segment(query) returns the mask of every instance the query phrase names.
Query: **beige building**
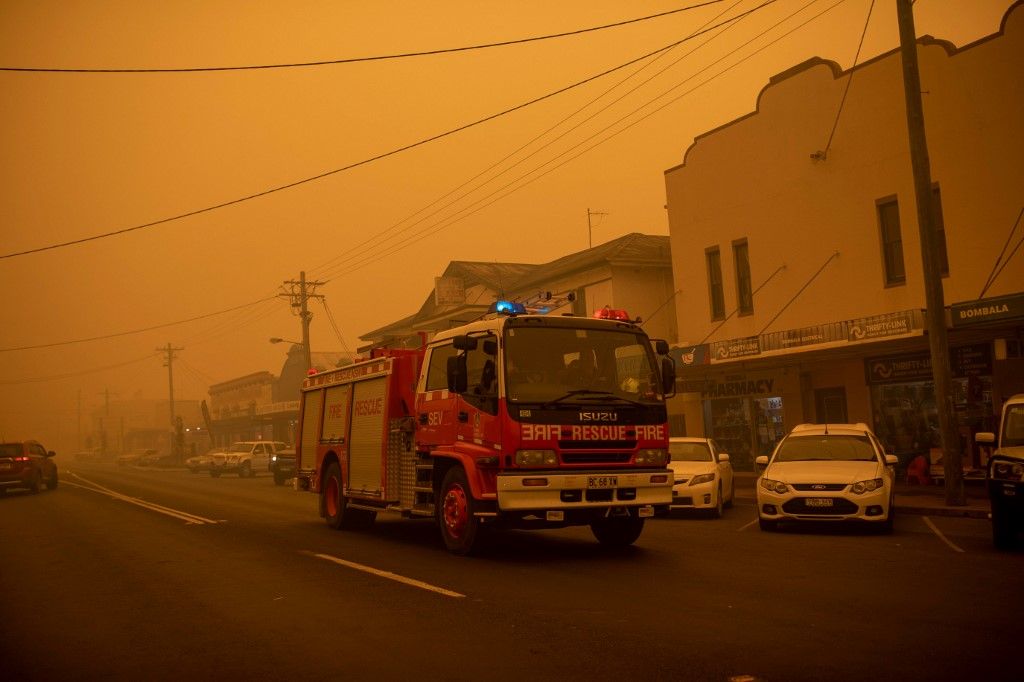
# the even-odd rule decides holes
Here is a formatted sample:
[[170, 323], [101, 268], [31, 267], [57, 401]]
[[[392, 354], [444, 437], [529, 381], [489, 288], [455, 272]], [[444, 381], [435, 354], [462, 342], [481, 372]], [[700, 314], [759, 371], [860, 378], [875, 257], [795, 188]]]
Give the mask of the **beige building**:
[[[684, 415], [689, 434], [716, 436], [740, 468], [749, 467], [754, 456], [767, 453], [790, 427], [806, 421], [866, 421], [903, 461], [936, 445], [937, 422], [924, 321], [925, 298], [899, 52], [894, 50], [847, 71], [817, 58], [775, 76], [760, 94], [756, 111], [696, 138], [680, 165], [665, 171], [666, 186], [681, 358], [680, 393], [670, 410]], [[1024, 77], [1024, 8], [1020, 2], [1009, 10], [999, 33], [961, 48], [927, 37], [918, 42], [926, 128], [943, 264], [957, 418], [969, 465], [981, 465], [971, 435], [992, 425], [992, 416], [1005, 396], [1024, 389], [1021, 347], [1024, 336], [1024, 248], [1020, 248], [1024, 227], [1018, 220], [1024, 207]], [[826, 148], [848, 81], [850, 86], [831, 145]]]

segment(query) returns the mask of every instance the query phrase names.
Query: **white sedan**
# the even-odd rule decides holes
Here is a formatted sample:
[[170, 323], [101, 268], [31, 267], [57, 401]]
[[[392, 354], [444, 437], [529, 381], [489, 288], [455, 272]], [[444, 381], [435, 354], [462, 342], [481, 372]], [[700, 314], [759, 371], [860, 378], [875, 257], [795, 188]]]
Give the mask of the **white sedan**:
[[716, 518], [721, 517], [723, 508], [732, 504], [734, 497], [734, 477], [728, 454], [721, 452], [713, 439], [690, 437], [674, 437], [669, 440], [670, 466], [674, 474], [673, 497], [670, 509], [700, 509], [709, 511]]
[[885, 532], [891, 532], [893, 523], [894, 469], [897, 459], [894, 455], [885, 454], [878, 440], [865, 424], [804, 424], [797, 427], [778, 444], [771, 458], [760, 456], [755, 461], [758, 466], [766, 466], [756, 485], [756, 495], [760, 529], [773, 531], [780, 521], [864, 521]]

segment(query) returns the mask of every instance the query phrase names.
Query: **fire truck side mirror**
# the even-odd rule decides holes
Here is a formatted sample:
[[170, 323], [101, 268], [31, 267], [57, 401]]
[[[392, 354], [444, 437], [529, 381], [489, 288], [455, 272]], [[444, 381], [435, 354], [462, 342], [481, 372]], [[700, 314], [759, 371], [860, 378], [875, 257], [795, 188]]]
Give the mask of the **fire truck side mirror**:
[[676, 372], [674, 362], [670, 357], [662, 357], [661, 366], [662, 392], [666, 398], [675, 396]]
[[655, 350], [657, 354], [663, 356], [669, 354], [669, 345], [667, 341], [663, 339], [655, 339]]
[[469, 351], [476, 350], [478, 342], [476, 337], [465, 335], [460, 335], [453, 338], [453, 345], [455, 349], [462, 351]]
[[496, 356], [498, 351], [498, 346], [497, 341], [492, 339], [488, 339], [483, 342], [483, 352], [490, 356]]
[[461, 394], [466, 392], [468, 384], [467, 371], [467, 363], [465, 354], [460, 354], [447, 358], [447, 378], [448, 390], [453, 393]]

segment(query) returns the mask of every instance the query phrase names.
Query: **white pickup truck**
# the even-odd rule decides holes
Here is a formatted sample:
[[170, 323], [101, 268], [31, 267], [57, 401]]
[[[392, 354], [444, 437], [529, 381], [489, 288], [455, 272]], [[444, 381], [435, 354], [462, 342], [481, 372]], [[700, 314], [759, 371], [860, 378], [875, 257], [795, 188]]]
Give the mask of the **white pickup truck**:
[[1016, 394], [1004, 403], [998, 435], [988, 432], [978, 432], [974, 438], [978, 444], [991, 446], [997, 444], [996, 450], [989, 459], [986, 476], [990, 500], [993, 542], [997, 549], [1010, 549], [1014, 543], [1017, 533], [1024, 528], [1024, 394]]
[[250, 477], [255, 476], [257, 471], [267, 471], [271, 456], [278, 451], [288, 447], [284, 442], [274, 441], [240, 441], [232, 444], [226, 451], [213, 453], [209, 465], [209, 472], [212, 477], [218, 477], [223, 473], [236, 473], [241, 477]]

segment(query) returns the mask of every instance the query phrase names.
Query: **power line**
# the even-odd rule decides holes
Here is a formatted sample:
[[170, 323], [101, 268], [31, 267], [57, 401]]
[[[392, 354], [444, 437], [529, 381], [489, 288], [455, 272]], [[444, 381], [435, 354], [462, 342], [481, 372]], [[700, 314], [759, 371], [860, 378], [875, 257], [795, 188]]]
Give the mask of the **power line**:
[[853, 62], [845, 86], [834, 123], [824, 150], [820, 152], [820, 156], [814, 156], [819, 160], [823, 160], [826, 158], [839, 123], [840, 118], [851, 86], [856, 66], [857, 66], [872, 14], [875, 0], [871, 0], [868, 13]]
[[[582, 145], [661, 99], [696, 76], [773, 30], [820, 0], [811, 0], [803, 6], [764, 31], [634, 110], [535, 168], [456, 212], [418, 231], [384, 251], [364, 259], [356, 266], [347, 270], [344, 274], [350, 274], [385, 258], [445, 229], [520, 190], [622, 133], [711, 82], [847, 1], [839, 0], [778, 37], [684, 92], [611, 134], [516, 187], [512, 186], [534, 174]], [[509, 191], [499, 196], [494, 196], [511, 187]], [[750, 11], [761, 9], [762, 5]], [[736, 19], [751, 13], [747, 12]]]
[[736, 21], [779, 0], [766, 0], [762, 4], [727, 21], [674, 42], [599, 73], [530, 100], [455, 128], [353, 163], [312, 176], [257, 192], [238, 198], [173, 216], [130, 227], [68, 241], [0, 255], [1, 260], [79, 244], [149, 228], [214, 211], [302, 185], [381, 160], [453, 135], [502, 117], [567, 92], [661, 53], [721, 26]]
[[37, 349], [68, 345], [131, 335], [178, 325], [212, 317], [253, 306], [271, 299], [267, 298], [252, 302], [231, 308], [211, 313], [204, 314], [183, 320], [151, 326], [146, 328], [125, 331], [92, 337], [51, 343], [17, 347], [0, 348], [0, 352], [6, 352]]
[[[333, 270], [361, 254], [370, 252], [376, 247], [391, 240], [454, 205], [474, 192], [493, 182], [564, 137], [637, 89], [679, 62], [678, 60], [620, 96], [598, 111], [557, 136], [494, 175], [461, 194], [376, 244], [374, 242], [463, 189], [478, 179], [483, 177], [593, 105], [668, 54], [674, 47], [658, 55], [652, 60], [610, 87], [559, 121], [475, 175], [428, 204], [373, 236], [349, 248], [316, 268]], [[737, 1], [698, 28], [702, 29], [744, 1]], [[687, 57], [736, 24], [733, 23], [704, 43], [696, 47], [681, 58]], [[361, 248], [373, 244], [369, 249]]]
[[30, 383], [38, 383], [76, 377], [108, 370], [115, 369], [144, 361], [150, 360], [161, 355], [159, 352], [125, 362], [72, 372], [62, 374], [39, 377], [16, 379], [0, 379], [0, 385], [16, 385]]
[[383, 55], [303, 62], [250, 65], [182, 68], [59, 68], [37, 67], [0, 67], [0, 71], [20, 72], [133, 74], [148, 73], [181, 73], [277, 69], [309, 67], [389, 60], [445, 54], [495, 48], [574, 36], [639, 23], [717, 4], [725, 0], [709, 0], [704, 2], [658, 13], [598, 26], [552, 34], [459, 47]]

